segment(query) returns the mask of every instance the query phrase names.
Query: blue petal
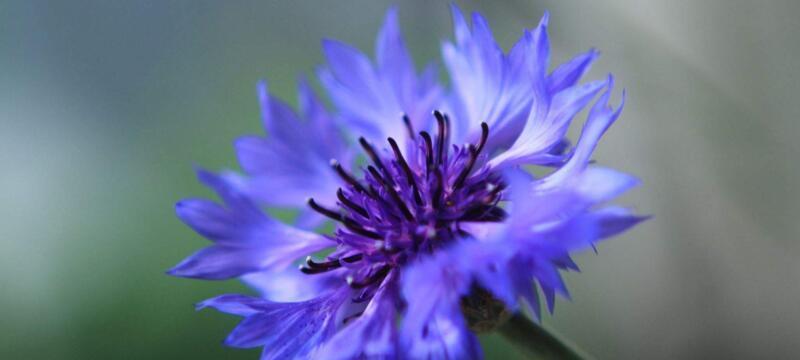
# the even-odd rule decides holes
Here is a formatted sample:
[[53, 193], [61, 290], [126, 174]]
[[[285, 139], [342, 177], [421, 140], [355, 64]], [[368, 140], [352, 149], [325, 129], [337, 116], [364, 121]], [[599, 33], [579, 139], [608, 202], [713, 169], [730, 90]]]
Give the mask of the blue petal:
[[492, 159], [491, 165], [496, 168], [500, 168], [517, 165], [524, 163], [539, 164], [546, 162], [552, 157], [552, 150], [563, 140], [571, 122], [576, 115], [585, 108], [595, 95], [608, 84], [604, 81], [596, 81], [580, 85], [576, 85], [553, 96], [546, 108], [539, 111], [532, 111], [520, 135], [510, 149]]
[[258, 92], [264, 125], [269, 137], [247, 136], [239, 138], [235, 143], [238, 160], [247, 176], [228, 173], [226, 177], [230, 183], [236, 184], [241, 191], [270, 206], [305, 208], [307, 197], [313, 197], [322, 203], [331, 204], [335, 203], [335, 191], [340, 185], [340, 180], [329, 166], [330, 158], [337, 158], [344, 163], [349, 163], [350, 157], [345, 150], [343, 137], [336, 129], [329, 115], [305, 82], [301, 80], [299, 88], [299, 102], [305, 122], [286, 104], [269, 95], [266, 83], [262, 82], [258, 84]]
[[377, 77], [376, 72], [367, 56], [355, 48], [341, 42], [334, 40], [324, 40], [322, 45], [330, 70], [337, 80], [345, 87], [352, 91], [366, 96], [370, 96], [371, 100], [375, 100], [380, 101], [380, 94], [374, 92], [380, 88], [380, 81]]
[[406, 144], [407, 132], [401, 117], [406, 114], [416, 129], [421, 130], [427, 129], [431, 121], [431, 112], [440, 102], [441, 89], [436, 81], [431, 81], [430, 72], [419, 78], [401, 36], [395, 7], [387, 12], [385, 23], [376, 41], [376, 53], [377, 63], [375, 67], [367, 56], [356, 49], [340, 42], [329, 40], [323, 41], [323, 49], [329, 66], [319, 70], [318, 75], [322, 84], [326, 89], [332, 101], [341, 112], [341, 120], [360, 135], [376, 143], [384, 143], [389, 136], [394, 137], [402, 147]]
[[250, 316], [266, 310], [265, 304], [270, 304], [262, 299], [238, 294], [226, 294], [202, 301], [196, 305], [196, 310], [200, 310], [207, 307], [211, 307], [225, 313], [241, 316]]
[[599, 52], [593, 49], [587, 52], [576, 56], [572, 59], [556, 68], [548, 77], [548, 92], [552, 93], [556, 93], [573, 86], [578, 83], [581, 77], [588, 71], [592, 64], [599, 56]]
[[397, 332], [395, 324], [398, 304], [396, 303], [397, 295], [394, 286], [384, 286], [376, 294], [359, 317], [352, 321], [339, 331], [314, 354], [314, 358], [337, 360], [368, 358], [369, 359], [397, 359], [396, 349], [397, 345]]
[[210, 280], [221, 280], [235, 277], [252, 272], [263, 270], [262, 257], [269, 255], [259, 249], [255, 250], [247, 248], [241, 248], [217, 245], [204, 248], [188, 257], [167, 272], [170, 275], [181, 277], [194, 278]]
[[545, 12], [533, 34], [534, 42], [534, 48], [533, 73], [537, 76], [536, 81], [540, 80], [539, 76], [544, 77], [547, 72], [549, 64], [550, 49], [549, 38], [547, 31], [547, 28], [549, 24], [549, 12]]
[[608, 103], [610, 95], [613, 90], [613, 77], [609, 75], [607, 91], [596, 102], [590, 111], [582, 132], [572, 155], [568, 161], [563, 167], [544, 179], [544, 182], [554, 184], [565, 181], [583, 170], [588, 164], [591, 155], [600, 139], [605, 132], [619, 116], [624, 106], [625, 98], [625, 93], [623, 90], [621, 103], [615, 111]]
[[475, 337], [468, 329], [460, 308], [460, 297], [468, 292], [471, 277], [448, 268], [453, 259], [444, 251], [434, 257], [421, 260], [411, 265], [404, 271], [402, 279], [402, 293], [408, 305], [401, 327], [401, 341], [408, 358], [445, 359], [479, 359], [482, 353]]
[[[495, 148], [508, 146], [515, 138], [522, 126], [532, 100], [531, 83], [537, 81], [530, 77], [526, 59], [540, 55], [539, 51], [548, 49], [547, 41], [542, 41], [532, 48], [526, 45], [534, 39], [526, 34], [506, 56], [494, 40], [486, 20], [478, 14], [473, 14], [473, 28], [471, 32], [459, 9], [453, 4], [452, 9], [456, 42], [442, 44], [442, 55], [449, 72], [453, 87], [453, 94], [450, 101], [453, 112], [454, 142], [474, 141], [480, 134], [480, 123], [485, 122], [490, 126], [492, 133], [486, 146], [490, 151]], [[543, 76], [540, 82], [544, 85]]]
[[262, 299], [238, 295], [223, 295], [202, 302], [197, 306], [198, 310], [209, 307], [228, 313], [245, 317], [226, 339], [225, 344], [232, 347], [245, 348], [264, 346], [263, 359], [274, 359], [297, 358], [308, 356], [315, 348], [333, 335], [336, 327], [335, 320], [340, 307], [349, 299], [347, 291], [335, 291], [304, 302], [278, 303]]
[[515, 293], [521, 300], [522, 307], [531, 312], [535, 319], [541, 319], [541, 307], [538, 292], [529, 273], [525, 271], [518, 271], [523, 265], [521, 258], [518, 257], [513, 259], [508, 265], [509, 271], [507, 271], [510, 277]]
[[215, 189], [224, 202], [224, 206], [205, 200], [188, 200], [180, 202], [176, 205], [177, 216], [196, 231], [216, 244], [192, 255], [170, 270], [169, 274], [177, 276], [210, 279], [224, 279], [234, 277], [251, 272], [284, 268], [300, 257], [331, 246], [331, 242], [323, 236], [292, 227], [268, 217], [248, 198], [240, 193], [221, 177], [201, 170], [197, 173], [201, 181]]
[[415, 77], [414, 67], [401, 34], [397, 14], [397, 7], [393, 6], [387, 12], [385, 17], [384, 24], [378, 35], [376, 42], [376, 61], [378, 68], [381, 73], [385, 74], [389, 81], [397, 86], [401, 98], [408, 98], [413, 97]]
[[[511, 203], [508, 220], [489, 236], [481, 240], [481, 256], [468, 256], [461, 253], [460, 258], [468, 259], [470, 274], [500, 299], [523, 299], [522, 306], [529, 306], [537, 319], [540, 315], [538, 295], [531, 285], [534, 281], [539, 284], [549, 310], [553, 311], [556, 295], [569, 298], [569, 294], [558, 270], [578, 270], [577, 266], [570, 257], [570, 253], [593, 248], [598, 241], [626, 230], [647, 218], [632, 215], [628, 210], [614, 207], [592, 210], [597, 205], [610, 200], [638, 183], [634, 177], [609, 169], [593, 167], [570, 172], [570, 176], [557, 181], [533, 180], [531, 176], [522, 170], [509, 170], [504, 173], [510, 189], [508, 199]], [[491, 268], [496, 269], [495, 274], [480, 267], [482, 256], [495, 258]], [[494, 248], [501, 248], [509, 253], [497, 252]], [[509, 280], [501, 280], [498, 276], [506, 276]]]
[[609, 207], [593, 212], [591, 215], [597, 223], [597, 226], [599, 230], [598, 236], [602, 239], [617, 235], [650, 218], [649, 216], [640, 216], [634, 215], [627, 209], [616, 207]]
[[597, 166], [593, 166], [586, 169], [579, 175], [575, 189], [585, 201], [593, 204], [597, 204], [611, 200], [639, 184], [639, 180], [633, 176], [611, 169]]
[[296, 267], [289, 267], [280, 271], [265, 271], [247, 274], [242, 276], [242, 281], [259, 292], [262, 298], [273, 301], [280, 302], [295, 302], [308, 300], [341, 284], [342, 279], [340, 274], [335, 271], [311, 276], [304, 274]]

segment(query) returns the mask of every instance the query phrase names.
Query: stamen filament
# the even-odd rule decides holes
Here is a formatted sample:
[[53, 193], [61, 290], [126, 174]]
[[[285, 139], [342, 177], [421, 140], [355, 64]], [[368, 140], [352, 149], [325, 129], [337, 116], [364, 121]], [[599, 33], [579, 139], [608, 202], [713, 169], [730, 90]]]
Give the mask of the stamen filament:
[[340, 187], [337, 191], [337, 197], [343, 205], [359, 214], [360, 215], [366, 218], [370, 217], [369, 216], [366, 210], [345, 196], [343, 191]]
[[331, 165], [337, 173], [344, 181], [352, 186], [357, 190], [365, 194], [370, 194], [367, 190], [363, 185], [344, 169], [340, 163], [334, 159], [331, 161]]
[[417, 205], [422, 205], [422, 201], [420, 193], [415, 180], [414, 175], [408, 164], [404, 158], [396, 142], [393, 138], [389, 137], [388, 141], [393, 150], [394, 153], [397, 160], [404, 172], [407, 178], [409, 184], [412, 188], [415, 201]]
[[358, 289], [366, 287], [375, 283], [381, 280], [383, 280], [388, 273], [391, 268], [389, 265], [385, 265], [377, 271], [366, 278], [360, 281], [354, 281], [349, 284], [351, 288]]
[[387, 178], [381, 176], [376, 169], [372, 166], [368, 166], [368, 170], [373, 177], [380, 182], [387, 191], [392, 199], [399, 209], [404, 217], [409, 221], [413, 221], [414, 219], [413, 215], [408, 208], [394, 188], [386, 179]]
[[402, 119], [405, 126], [408, 132], [409, 139], [413, 139], [415, 134], [413, 126], [410, 119], [407, 114], [403, 114]]
[[424, 141], [426, 150], [425, 152], [426, 156], [426, 172], [429, 173], [431, 172], [433, 161], [433, 149], [432, 140], [430, 136], [426, 131], [422, 131], [420, 134]]
[[447, 123], [442, 113], [438, 111], [434, 111], [434, 115], [437, 121], [438, 127], [438, 139], [436, 145], [436, 164], [441, 165], [444, 163], [443, 160], [444, 154], [445, 144], [447, 133], [446, 128], [447, 130]]
[[474, 146], [470, 144], [468, 147], [469, 157], [466, 166], [462, 170], [453, 185], [453, 190], [459, 189], [461, 187], [474, 166], [478, 153]]

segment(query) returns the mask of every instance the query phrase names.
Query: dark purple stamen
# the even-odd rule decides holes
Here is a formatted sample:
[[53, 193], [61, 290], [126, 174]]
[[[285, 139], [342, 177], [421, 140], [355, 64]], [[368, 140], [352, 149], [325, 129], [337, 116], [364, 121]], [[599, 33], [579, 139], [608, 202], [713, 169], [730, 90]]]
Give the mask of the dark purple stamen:
[[337, 191], [337, 197], [342, 204], [364, 217], [370, 217], [365, 209], [346, 197], [342, 189], [340, 187]]
[[413, 139], [415, 135], [415, 132], [413, 126], [409, 117], [405, 114], [402, 117], [403, 122], [408, 132], [408, 138]]
[[[424, 253], [430, 253], [452, 241], [472, 237], [459, 225], [463, 222], [500, 222], [508, 215], [498, 205], [506, 186], [499, 175], [489, 168], [482, 153], [488, 140], [489, 126], [482, 122], [480, 137], [476, 143], [463, 146], [450, 146], [451, 126], [449, 116], [436, 110], [433, 114], [437, 124], [435, 138], [427, 131], [419, 131], [419, 137], [410, 136], [408, 147], [403, 149], [393, 137], [386, 138], [391, 154], [362, 138], [358, 140], [369, 162], [363, 169], [364, 175], [357, 179], [335, 160], [330, 163], [344, 185], [336, 191], [338, 209], [330, 209], [309, 198], [308, 205], [315, 211], [343, 225], [331, 235], [338, 244], [337, 253], [351, 254], [347, 256], [331, 256], [324, 261], [316, 262], [309, 258], [300, 270], [307, 274], [317, 274], [339, 269], [347, 271], [350, 288], [361, 289], [351, 301], [358, 303], [371, 300], [380, 285], [396, 268]], [[403, 122], [410, 135], [415, 133], [409, 117], [403, 116]]]
[[394, 188], [388, 181], [388, 177], [384, 177], [379, 174], [375, 167], [371, 166], [368, 166], [368, 170], [373, 177], [379, 181], [390, 196], [392, 198], [393, 202], [401, 212], [404, 217], [409, 221], [413, 221], [414, 219], [413, 215], [408, 208], [404, 202]]
[[381, 235], [375, 232], [365, 229], [355, 221], [349, 218], [344, 217], [343, 223], [347, 229], [357, 234], [365, 237], [374, 239], [379, 240], [384, 238]]
[[430, 136], [426, 131], [421, 131], [420, 136], [422, 137], [425, 144], [426, 164], [426, 171], [428, 174], [431, 170], [433, 163], [433, 149], [432, 140]]
[[435, 180], [435, 188], [432, 197], [432, 203], [434, 208], [438, 208], [440, 203], [441, 198], [444, 190], [444, 186], [443, 175], [441, 169], [437, 167], [434, 172]]
[[339, 222], [343, 221], [343, 217], [340, 213], [333, 210], [328, 209], [316, 203], [313, 198], [309, 198], [307, 202], [310, 207], [314, 210], [323, 215], [331, 219]]
[[[367, 154], [377, 168], [381, 170], [381, 172], [386, 173], [387, 171], [381, 159], [375, 150], [369, 142], [365, 138], [361, 137], [359, 141], [366, 154]], [[391, 177], [389, 177], [385, 180], [392, 184]]]
[[339, 268], [341, 267], [343, 262], [346, 263], [353, 263], [358, 261], [363, 258], [363, 254], [358, 254], [339, 259], [323, 262], [314, 262], [310, 256], [306, 258], [305, 264], [304, 266], [300, 266], [300, 270], [304, 273], [309, 274], [313, 274], [322, 273]]
[[463, 184], [463, 183], [471, 171], [479, 154], [475, 147], [471, 143], [468, 147], [469, 157], [466, 166], [464, 167], [454, 183], [453, 186], [454, 189], [459, 189]]
[[482, 121], [481, 126], [482, 132], [478, 147], [477, 148], [477, 153], [480, 153], [485, 145], [488, 138], [489, 132], [489, 128], [487, 123]]
[[410, 168], [408, 164], [402, 154], [396, 142], [393, 138], [390, 137], [387, 139], [391, 146], [399, 165], [400, 165], [408, 181], [408, 185], [412, 187], [415, 203], [418, 205], [422, 205], [422, 201], [420, 193], [415, 180], [413, 172]]
[[364, 186], [345, 170], [343, 168], [339, 162], [335, 160], [332, 160], [331, 163], [332, 166], [338, 175], [347, 183], [352, 186], [357, 190], [367, 195], [367, 190]]
[[350, 287], [356, 289], [360, 289], [376, 283], [382, 280], [388, 273], [391, 269], [391, 267], [387, 265], [384, 265], [377, 271], [366, 278], [360, 281], [353, 281], [349, 282]]
[[444, 150], [446, 147], [445, 143], [447, 138], [447, 122], [445, 118], [440, 111], [434, 111], [434, 115], [437, 121], [438, 129], [438, 139], [436, 145], [436, 164], [440, 165], [444, 163]]
[[382, 239], [382, 237], [377, 233], [364, 228], [356, 221], [335, 211], [326, 208], [316, 203], [313, 198], [308, 200], [308, 204], [312, 209], [325, 216], [333, 220], [340, 222], [349, 230], [353, 231], [353, 232], [363, 236], [375, 239]]

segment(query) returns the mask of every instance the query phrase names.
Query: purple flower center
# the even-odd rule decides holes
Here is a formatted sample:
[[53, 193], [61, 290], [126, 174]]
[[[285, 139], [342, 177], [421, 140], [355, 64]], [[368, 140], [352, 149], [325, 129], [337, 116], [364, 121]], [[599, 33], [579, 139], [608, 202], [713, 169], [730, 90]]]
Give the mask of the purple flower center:
[[332, 160], [332, 167], [347, 185], [337, 191], [338, 209], [329, 209], [309, 198], [308, 205], [317, 212], [342, 224], [332, 235], [339, 244], [338, 249], [322, 262], [315, 262], [309, 257], [300, 269], [307, 274], [319, 274], [346, 267], [346, 279], [352, 289], [363, 289], [356, 301], [368, 300], [391, 272], [421, 254], [430, 253], [455, 239], [471, 236], [459, 225], [464, 222], [501, 222], [507, 214], [497, 205], [506, 186], [501, 177], [485, 165], [487, 157], [483, 152], [489, 133], [488, 125], [483, 122], [481, 136], [477, 143], [460, 146], [449, 144], [450, 130], [448, 117], [436, 110], [437, 132], [435, 139], [426, 131], [420, 131], [417, 137], [408, 118], [403, 119], [412, 142], [406, 146], [405, 156], [394, 138], [388, 138], [389, 149], [380, 152], [363, 137], [358, 140], [370, 162], [363, 170], [363, 178], [359, 179], [343, 168], [339, 162]]

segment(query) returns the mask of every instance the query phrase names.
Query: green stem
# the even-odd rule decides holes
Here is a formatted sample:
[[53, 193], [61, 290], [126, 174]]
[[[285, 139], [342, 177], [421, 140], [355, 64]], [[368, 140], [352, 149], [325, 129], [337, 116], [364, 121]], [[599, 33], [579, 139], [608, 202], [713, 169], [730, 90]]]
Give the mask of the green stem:
[[522, 349], [535, 359], [550, 360], [550, 359], [587, 360], [592, 358], [569, 343], [530, 320], [520, 313], [516, 313], [508, 322], [499, 328], [501, 334], [519, 348]]

